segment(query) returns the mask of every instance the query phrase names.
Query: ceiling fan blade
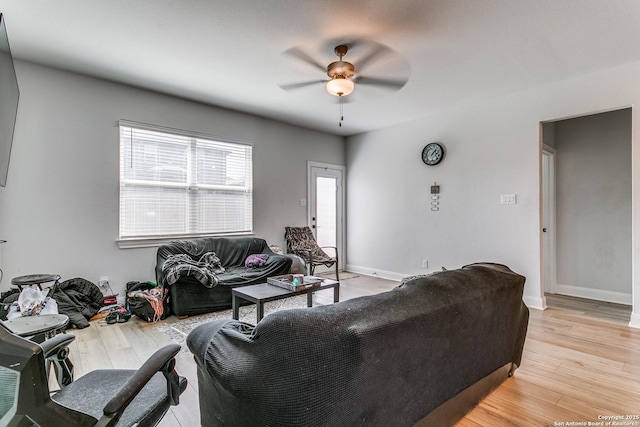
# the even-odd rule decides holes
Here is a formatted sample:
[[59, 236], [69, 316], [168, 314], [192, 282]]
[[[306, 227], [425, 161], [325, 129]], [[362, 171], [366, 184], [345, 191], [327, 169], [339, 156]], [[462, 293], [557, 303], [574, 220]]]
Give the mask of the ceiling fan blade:
[[293, 90], [298, 89], [309, 86], [315, 85], [319, 83], [323, 83], [323, 81], [321, 80], [312, 80], [314, 81], [310, 81], [295, 83], [278, 85], [283, 89], [286, 90]]
[[381, 45], [376, 45], [373, 49], [369, 54], [359, 60], [355, 63], [357, 72], [361, 72], [367, 68], [372, 62], [380, 60], [392, 54], [393, 53], [391, 49], [385, 46]]
[[374, 78], [361, 76], [354, 79], [356, 84], [369, 85], [373, 85], [382, 87], [392, 89], [398, 90], [405, 86], [407, 79], [392, 79]]
[[296, 46], [285, 51], [284, 53], [288, 55], [303, 61], [312, 66], [326, 73], [326, 66], [321, 64], [310, 56], [298, 48]]

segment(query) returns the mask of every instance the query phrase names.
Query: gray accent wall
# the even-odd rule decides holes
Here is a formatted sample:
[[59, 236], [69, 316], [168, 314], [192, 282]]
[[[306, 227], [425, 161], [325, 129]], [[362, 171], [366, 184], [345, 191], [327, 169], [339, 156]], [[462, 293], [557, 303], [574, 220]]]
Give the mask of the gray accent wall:
[[0, 189], [0, 238], [9, 241], [0, 247], [4, 276], [0, 288], [8, 289], [12, 277], [37, 273], [59, 273], [64, 279], [82, 277], [97, 283], [101, 276], [108, 276], [112, 288], [122, 296], [125, 283], [131, 280], [155, 280], [155, 247], [124, 249], [118, 247], [119, 150], [118, 120], [122, 119], [197, 132], [221, 138], [249, 142], [254, 145], [254, 234], [283, 247], [284, 226], [306, 224], [307, 212], [299, 200], [307, 197], [307, 161], [344, 165], [344, 138], [280, 123], [248, 114], [222, 109], [106, 81], [18, 61], [16, 65], [21, 96], [7, 186]]
[[631, 108], [555, 122], [556, 172], [556, 292], [558, 293], [631, 304], [632, 282], [632, 215]]

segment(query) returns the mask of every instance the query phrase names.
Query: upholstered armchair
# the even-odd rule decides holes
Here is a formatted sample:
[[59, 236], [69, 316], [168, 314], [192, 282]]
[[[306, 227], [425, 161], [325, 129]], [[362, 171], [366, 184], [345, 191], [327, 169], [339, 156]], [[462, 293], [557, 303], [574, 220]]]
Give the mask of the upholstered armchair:
[[[335, 265], [336, 280], [339, 280], [339, 272], [338, 251], [336, 246], [326, 246], [320, 247], [317, 242], [311, 230], [307, 225], [302, 227], [285, 227], [285, 237], [287, 248], [287, 252], [299, 256], [304, 260], [310, 275], [314, 275], [315, 267], [320, 265], [324, 265], [329, 268]], [[331, 247], [335, 252], [335, 257], [331, 257], [322, 249]]]

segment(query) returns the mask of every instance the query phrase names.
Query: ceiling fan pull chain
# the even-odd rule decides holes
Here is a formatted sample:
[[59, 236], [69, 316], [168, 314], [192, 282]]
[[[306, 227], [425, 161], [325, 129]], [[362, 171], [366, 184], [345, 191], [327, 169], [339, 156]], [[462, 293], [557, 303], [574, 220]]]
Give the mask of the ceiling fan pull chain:
[[342, 127], [342, 121], [344, 120], [343, 111], [343, 97], [341, 96], [339, 97], [340, 111], [340, 116], [339, 127]]

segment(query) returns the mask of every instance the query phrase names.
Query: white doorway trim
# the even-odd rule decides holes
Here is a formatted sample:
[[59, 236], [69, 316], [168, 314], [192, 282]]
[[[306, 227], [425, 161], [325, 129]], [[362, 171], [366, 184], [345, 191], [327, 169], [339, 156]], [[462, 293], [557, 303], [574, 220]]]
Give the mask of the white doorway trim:
[[307, 223], [310, 227], [314, 224], [312, 218], [315, 213], [313, 211], [316, 205], [315, 183], [314, 179], [317, 169], [324, 169], [329, 174], [335, 176], [339, 176], [337, 192], [336, 223], [336, 245], [338, 249], [339, 259], [338, 270], [344, 270], [345, 264], [345, 211], [346, 201], [345, 180], [346, 166], [317, 162], [307, 161], [307, 192], [308, 196], [307, 219]]
[[556, 293], [557, 286], [556, 269], [556, 203], [555, 160], [556, 152], [554, 148], [543, 143], [542, 154], [542, 228], [541, 232], [542, 244], [542, 273], [543, 291], [552, 294]]

